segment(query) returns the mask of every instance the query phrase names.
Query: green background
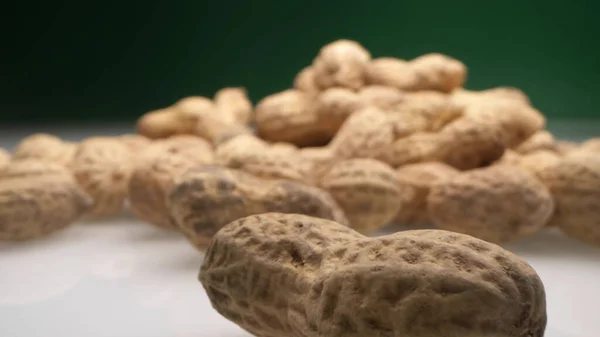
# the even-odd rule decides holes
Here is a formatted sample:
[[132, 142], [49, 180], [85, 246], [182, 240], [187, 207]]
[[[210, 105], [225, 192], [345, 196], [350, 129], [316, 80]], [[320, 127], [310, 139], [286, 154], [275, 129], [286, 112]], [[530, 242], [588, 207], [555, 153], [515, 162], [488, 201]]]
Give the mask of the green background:
[[464, 61], [469, 69], [468, 89], [478, 89], [506, 85], [520, 87], [530, 96], [534, 104], [550, 117], [599, 117], [600, 67], [600, 26], [596, 18], [600, 8], [597, 1], [552, 3], [547, 1], [411, 1], [252, 1], [182, 1], [160, 2], [122, 1], [118, 3], [71, 1], [12, 5], [19, 7], [4, 10], [9, 19], [2, 23], [7, 38], [3, 39], [0, 115], [2, 122], [33, 121], [132, 121], [146, 111], [166, 106], [187, 95], [210, 95], [223, 86], [246, 86], [254, 101], [290, 86], [295, 73], [310, 62], [323, 44], [339, 38], [355, 39], [368, 48], [374, 56], [394, 56], [412, 58], [427, 52], [442, 52]]

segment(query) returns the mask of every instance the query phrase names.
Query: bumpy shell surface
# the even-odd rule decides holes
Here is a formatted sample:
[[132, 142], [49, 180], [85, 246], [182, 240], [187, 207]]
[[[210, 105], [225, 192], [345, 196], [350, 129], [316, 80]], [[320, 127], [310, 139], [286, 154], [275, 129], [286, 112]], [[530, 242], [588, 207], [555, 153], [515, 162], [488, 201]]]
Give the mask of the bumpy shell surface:
[[556, 140], [554, 136], [550, 132], [546, 130], [540, 130], [535, 133], [530, 137], [515, 148], [515, 151], [522, 154], [525, 154], [537, 151], [546, 150], [556, 151]]
[[407, 89], [416, 91], [421, 90], [434, 90], [448, 93], [462, 86], [466, 80], [467, 74], [467, 67], [461, 62], [448, 56], [437, 53], [429, 53], [421, 56], [410, 61], [410, 67], [413, 77], [416, 79], [413, 86]]
[[316, 94], [320, 89], [317, 84], [315, 80], [315, 76], [314, 69], [310, 66], [304, 68], [298, 73], [294, 79], [293, 84], [293, 88], [310, 94]]
[[116, 137], [116, 139], [120, 141], [134, 154], [136, 154], [142, 151], [152, 143], [150, 139], [144, 136], [136, 134], [127, 134]]
[[439, 136], [442, 141], [439, 142], [440, 147], [437, 151], [437, 155], [436, 160], [443, 162], [460, 170], [466, 170], [486, 166], [496, 161], [503, 156], [506, 146], [506, 141], [504, 129], [499, 125], [485, 120], [465, 118], [460, 118], [447, 125], [440, 131]]
[[526, 105], [531, 105], [530, 101], [526, 94], [519, 89], [511, 87], [498, 87], [480, 91], [472, 91], [460, 88], [458, 88], [452, 92], [452, 98], [454, 102], [460, 105], [465, 106], [484, 101], [506, 100], [510, 100], [525, 104]]
[[315, 111], [312, 99], [310, 95], [298, 90], [287, 90], [267, 97], [258, 102], [256, 109], [255, 121], [258, 133], [260, 137], [266, 140], [276, 142], [288, 142], [300, 146], [306, 146], [321, 145], [327, 142], [329, 138], [323, 131], [318, 122], [318, 117]]
[[166, 204], [167, 193], [172, 187], [175, 180], [190, 168], [196, 165], [213, 164], [213, 158], [210, 146], [205, 140], [198, 138], [188, 138], [180, 137], [178, 141], [171, 139], [154, 144], [142, 153], [134, 168], [128, 184], [128, 194], [131, 211], [141, 219], [155, 225], [166, 228], [178, 228], [170, 217]]
[[543, 284], [534, 270], [524, 260], [500, 247], [469, 236], [438, 230], [407, 231], [374, 238], [367, 238], [335, 222], [300, 215], [268, 213], [243, 218], [229, 224], [216, 234], [200, 270], [199, 278], [214, 308], [222, 315], [256, 336], [273, 337], [369, 337], [397, 336], [508, 337], [543, 337], [547, 321], [545, 291]]
[[334, 136], [346, 119], [355, 112], [366, 106], [365, 103], [357, 93], [348, 89], [342, 88], [331, 88], [322, 92], [316, 97], [315, 106], [316, 113], [318, 118], [318, 122], [322, 127], [327, 132], [332, 136]]
[[338, 132], [328, 145], [337, 157], [345, 159], [354, 158], [373, 158], [378, 156], [380, 152], [389, 147], [394, 142], [394, 137], [393, 126], [388, 115], [379, 109], [372, 107], [367, 107], [351, 115], [344, 123]]
[[280, 180], [267, 180], [256, 177], [240, 170], [228, 169], [216, 166], [201, 166], [192, 168], [177, 180], [168, 197], [167, 203], [171, 215], [185, 234], [196, 247], [203, 248], [209, 243], [213, 235], [223, 226], [232, 221], [249, 215], [270, 212], [295, 213], [336, 220], [340, 222], [348, 223], [342, 210], [328, 192], [321, 189], [290, 181]]
[[365, 104], [374, 106], [384, 111], [396, 111], [398, 106], [404, 102], [406, 98], [405, 94], [399, 90], [393, 87], [380, 85], [370, 85], [362, 88], [358, 93], [359, 97]]
[[556, 152], [547, 150], [541, 150], [533, 152], [523, 155], [517, 156], [511, 164], [508, 160], [507, 163], [517, 166], [530, 172], [537, 176], [548, 168], [557, 164], [560, 162], [561, 158]]
[[547, 188], [532, 174], [522, 169], [516, 167], [499, 165], [468, 171], [441, 182], [433, 186], [427, 199], [429, 214], [434, 224], [441, 229], [468, 234], [487, 241], [497, 243], [505, 242], [534, 234], [547, 224], [554, 210], [554, 202]]
[[88, 213], [94, 217], [105, 217], [115, 215], [122, 211], [127, 194], [129, 178], [133, 168], [134, 161], [128, 148], [118, 140], [113, 138], [98, 137], [85, 140], [80, 143], [73, 159], [72, 169], [78, 183], [95, 201]]
[[92, 200], [77, 184], [72, 175], [62, 165], [33, 159], [23, 159], [12, 163], [0, 171], [0, 240], [13, 240], [17, 241], [38, 238], [67, 227], [75, 221], [91, 206]]
[[48, 134], [40, 133], [29, 136], [21, 140], [21, 141], [16, 147], [12, 158], [16, 160], [27, 159], [35, 159], [42, 160], [66, 166], [70, 165], [76, 150], [76, 146], [74, 143], [66, 142], [55, 136]]
[[465, 115], [469, 118], [485, 123], [496, 125], [502, 128], [505, 135], [505, 142], [507, 147], [514, 148], [518, 146], [536, 133], [544, 128], [546, 123], [546, 119], [540, 112], [533, 108], [516, 101], [506, 100], [499, 100], [497, 101], [487, 101], [479, 102], [470, 106], [465, 109]]
[[295, 181], [310, 184], [314, 184], [313, 168], [312, 162], [306, 160], [295, 152], [275, 147], [271, 147], [260, 151], [250, 153], [228, 163], [227, 167], [244, 171], [252, 174], [255, 176], [266, 179], [279, 179]]
[[600, 137], [596, 138], [593, 138], [586, 141], [581, 144], [581, 149], [592, 152], [600, 153]]
[[448, 141], [453, 141], [448, 137], [444, 137], [440, 133], [426, 132], [416, 133], [406, 137], [400, 138], [396, 140], [377, 155], [376, 158], [394, 167], [415, 163], [436, 161], [443, 157], [444, 144]]
[[253, 106], [248, 96], [247, 90], [245, 88], [237, 87], [230, 87], [228, 88], [224, 88], [220, 90], [215, 94], [214, 99], [216, 106], [219, 110], [219, 114], [227, 114], [231, 115], [237, 124], [245, 125], [252, 119]]
[[349, 221], [351, 227], [362, 233], [369, 233], [377, 231], [388, 223], [395, 215], [402, 206], [403, 202], [409, 198], [412, 191], [401, 188], [396, 179], [394, 170], [388, 165], [373, 159], [358, 158], [341, 161], [333, 165], [321, 178], [320, 185], [326, 190], [330, 192], [333, 197], [343, 209]]
[[366, 80], [368, 84], [391, 87], [402, 90], [406, 90], [415, 87], [416, 79], [411, 69], [410, 64], [406, 61], [401, 59], [389, 57], [380, 57], [372, 60], [366, 67], [365, 72]]
[[158, 139], [168, 137], [179, 134], [191, 134], [195, 132], [194, 123], [186, 123], [179, 115], [173, 107], [168, 107], [150, 111], [142, 115], [136, 122], [136, 132], [151, 139]]
[[395, 125], [394, 129], [397, 137], [403, 137], [418, 132], [437, 132], [445, 126], [463, 115], [463, 108], [453, 103], [448, 97], [448, 95], [433, 91], [422, 91], [418, 92], [406, 94], [403, 102], [395, 107], [394, 114]]
[[572, 141], [558, 140], [556, 145], [557, 147], [556, 149], [558, 153], [562, 156], [566, 155], [571, 152], [579, 149], [581, 144]]
[[370, 53], [362, 46], [358, 42], [347, 40], [337, 40], [322, 47], [312, 66], [314, 73], [314, 78], [318, 86], [323, 89], [334, 87], [344, 87], [356, 90], [363, 86], [365, 81], [365, 69], [371, 58]]
[[559, 226], [563, 232], [572, 237], [596, 246], [600, 246], [600, 157], [595, 153], [587, 152], [579, 152], [562, 158], [559, 163], [547, 167], [538, 174], [543, 183], [548, 187], [555, 200], [556, 208], [551, 224]]
[[396, 177], [401, 189], [412, 192], [407, 193], [408, 198], [403, 200], [403, 204], [399, 211], [394, 218], [395, 223], [403, 225], [426, 225], [431, 223], [428, 212], [427, 205], [427, 198], [432, 186], [445, 180], [453, 178], [461, 172], [446, 164], [438, 162], [428, 162], [426, 163], [419, 163], [406, 165], [401, 167], [396, 170]]

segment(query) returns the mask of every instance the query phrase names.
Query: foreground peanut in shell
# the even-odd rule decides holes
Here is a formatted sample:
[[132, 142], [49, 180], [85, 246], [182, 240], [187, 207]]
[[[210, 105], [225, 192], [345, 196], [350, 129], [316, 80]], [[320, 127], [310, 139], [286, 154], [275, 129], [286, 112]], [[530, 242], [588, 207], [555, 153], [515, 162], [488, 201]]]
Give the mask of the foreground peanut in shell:
[[336, 222], [293, 214], [268, 213], [246, 217], [230, 223], [217, 233], [208, 249], [199, 278], [214, 308], [222, 315], [254, 335], [265, 337], [364, 337], [398, 336], [433, 337], [543, 337], [547, 319], [544, 286], [534, 270], [517, 256], [495, 245], [464, 235], [438, 230], [409, 231], [370, 239]]

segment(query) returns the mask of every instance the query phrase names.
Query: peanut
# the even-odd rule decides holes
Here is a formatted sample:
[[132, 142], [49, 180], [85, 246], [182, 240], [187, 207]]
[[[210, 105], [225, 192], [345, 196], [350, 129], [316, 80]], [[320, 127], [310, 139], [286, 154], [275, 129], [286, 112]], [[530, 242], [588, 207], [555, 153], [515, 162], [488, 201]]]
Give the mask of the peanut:
[[294, 79], [293, 84], [293, 88], [304, 92], [310, 94], [317, 94], [320, 90], [315, 80], [315, 76], [314, 69], [310, 66], [304, 68], [298, 73]]
[[77, 184], [72, 175], [68, 170], [59, 164], [33, 159], [24, 159], [12, 162], [0, 171], [0, 240], [12, 240], [17, 241], [33, 239], [47, 235], [67, 227], [79, 218], [91, 206], [92, 200]]
[[130, 150], [121, 142], [117, 139], [105, 137], [93, 137], [85, 140], [80, 143], [74, 156], [72, 167], [77, 182], [94, 200], [93, 206], [87, 212], [93, 217], [106, 217], [113, 216], [121, 212], [125, 203], [129, 178], [134, 164]]
[[325, 144], [331, 138], [323, 130], [318, 121], [318, 117], [315, 110], [312, 98], [309, 94], [296, 90], [285, 90], [285, 91], [266, 97], [257, 103], [256, 110], [255, 121], [257, 130], [260, 137], [268, 141], [277, 142], [286, 142], [294, 144], [298, 146], [319, 146]]
[[497, 163], [500, 164], [505, 164], [517, 166], [532, 173], [537, 176], [548, 167], [555, 165], [559, 162], [561, 157], [556, 152], [548, 150], [540, 150], [528, 153], [523, 155], [519, 155], [515, 152], [508, 150], [505, 154]]
[[317, 96], [314, 104], [319, 125], [324, 129], [326, 133], [333, 137], [348, 117], [353, 113], [365, 107], [365, 103], [357, 93], [345, 88], [333, 87], [322, 92]]
[[408, 62], [403, 60], [387, 57], [375, 59], [366, 67], [366, 76], [368, 84], [377, 84], [395, 87], [401, 90], [410, 91], [433, 90], [449, 93], [463, 85], [466, 79], [467, 71], [466, 66], [459, 61], [450, 57], [436, 53], [430, 53], [418, 57]]
[[372, 233], [380, 229], [390, 221], [400, 209], [404, 200], [408, 199], [407, 190], [401, 188], [396, 180], [394, 170], [386, 164], [373, 159], [358, 158], [341, 161], [335, 164], [321, 177], [320, 186], [331, 194], [343, 210], [352, 228], [359, 232], [367, 234]]
[[576, 142], [570, 141], [559, 140], [556, 144], [556, 149], [558, 153], [562, 156], [566, 155], [571, 152], [579, 149], [580, 148], [580, 144]]
[[143, 150], [150, 145], [152, 141], [146, 137], [141, 135], [135, 134], [126, 134], [128, 135], [123, 135], [116, 137], [119, 141], [121, 141], [132, 153], [137, 154], [138, 152]]
[[526, 140], [545, 127], [546, 120], [540, 112], [532, 107], [513, 100], [498, 100], [496, 101], [484, 101], [473, 104], [465, 109], [465, 115], [471, 119], [479, 120], [483, 123], [493, 124], [501, 128], [505, 134], [505, 142], [507, 147], [514, 148], [518, 146]]
[[252, 118], [253, 107], [252, 103], [248, 97], [247, 91], [245, 88], [237, 87], [239, 88], [232, 87], [228, 88], [224, 88], [220, 90], [215, 94], [214, 99], [216, 106], [219, 110], [219, 114], [226, 114], [232, 116], [235, 122], [240, 125], [245, 125], [249, 123]]
[[420, 91], [406, 94], [403, 103], [396, 106], [394, 110], [394, 129], [397, 137], [403, 137], [418, 132], [438, 132], [445, 126], [463, 115], [463, 108], [456, 105], [445, 95], [434, 91]]
[[396, 178], [402, 190], [411, 191], [410, 193], [406, 193], [407, 197], [399, 211], [394, 218], [395, 223], [403, 225], [426, 225], [431, 224], [427, 207], [427, 198], [432, 186], [440, 182], [454, 177], [459, 174], [459, 171], [443, 163], [435, 162], [426, 162], [406, 165], [396, 169]]
[[556, 150], [556, 140], [552, 134], [546, 130], [539, 130], [515, 148], [515, 151], [522, 154], [525, 154], [541, 150]]
[[499, 100], [509, 100], [518, 102], [527, 105], [532, 105], [526, 94], [519, 89], [511, 87], [498, 87], [480, 91], [470, 91], [462, 88], [458, 88], [452, 92], [452, 98], [455, 103], [465, 107], [474, 103]]
[[199, 274], [199, 279], [216, 311], [252, 334], [265, 337], [363, 337], [380, 336], [543, 337], [547, 323], [545, 287], [535, 270], [522, 259], [496, 245], [465, 235], [439, 230], [406, 231], [376, 238], [365, 237], [336, 222], [301, 215], [270, 213], [242, 218], [227, 225], [216, 234], [207, 252]]
[[433, 222], [438, 228], [471, 235], [490, 242], [501, 243], [532, 235], [544, 227], [548, 222], [554, 210], [553, 200], [547, 188], [532, 174], [517, 167], [498, 165], [464, 172], [433, 186], [427, 199], [429, 214]]
[[313, 62], [312, 66], [315, 82], [319, 88], [324, 89], [335, 87], [343, 87], [356, 90], [362, 87], [365, 81], [365, 69], [371, 58], [370, 52], [357, 42], [343, 39], [332, 42], [326, 45], [321, 48], [318, 55]]
[[41, 133], [37, 133], [22, 139], [15, 149], [13, 157], [14, 160], [29, 159], [37, 159], [59, 164], [65, 166], [69, 166], [71, 163], [76, 150], [76, 144], [64, 141], [53, 135]]
[[378, 85], [370, 85], [362, 88], [358, 93], [359, 97], [365, 104], [373, 106], [385, 111], [395, 111], [399, 105], [400, 105], [406, 100], [406, 95], [402, 92], [394, 87]]
[[347, 223], [346, 216], [329, 193], [321, 189], [290, 181], [280, 180], [268, 180], [256, 177], [240, 170], [228, 169], [216, 166], [202, 166], [190, 169], [177, 180], [167, 199], [167, 204], [171, 215], [182, 231], [197, 248], [202, 249], [209, 243], [212, 237], [221, 227], [234, 220], [250, 215], [276, 211], [276, 212], [305, 214]]
[[166, 197], [168, 192], [172, 187], [176, 179], [190, 168], [196, 165], [211, 164], [214, 160], [210, 144], [203, 139], [191, 136], [175, 136], [165, 140], [158, 140], [141, 153], [131, 175], [128, 185], [128, 194], [131, 211], [139, 218], [151, 224], [165, 228], [177, 228], [176, 224], [170, 218], [166, 203]]
[[136, 131], [140, 134], [151, 139], [155, 139], [164, 138], [180, 134], [194, 134], [194, 123], [191, 123], [178, 114], [172, 106], [147, 112], [138, 119], [136, 123]]
[[394, 137], [393, 125], [388, 114], [374, 107], [368, 107], [353, 114], [347, 119], [338, 132], [328, 145], [333, 152], [335, 156], [341, 159], [358, 158], [368, 158], [378, 156], [380, 152], [388, 147], [393, 143]]
[[551, 224], [556, 225], [567, 235], [574, 238], [593, 245], [600, 246], [600, 158], [596, 153], [581, 151], [567, 155], [554, 165], [549, 165], [539, 172], [538, 176], [549, 189], [556, 203], [556, 210], [551, 220]]
[[581, 149], [592, 152], [600, 153], [600, 137], [596, 138], [593, 138], [586, 141], [581, 144]]

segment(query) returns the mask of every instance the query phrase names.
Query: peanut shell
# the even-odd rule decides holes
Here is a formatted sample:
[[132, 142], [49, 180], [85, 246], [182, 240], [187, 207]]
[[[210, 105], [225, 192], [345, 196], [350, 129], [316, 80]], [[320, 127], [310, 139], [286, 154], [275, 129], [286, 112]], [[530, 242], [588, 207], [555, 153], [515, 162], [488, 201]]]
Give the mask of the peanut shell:
[[401, 189], [396, 179], [394, 170], [386, 164], [373, 159], [358, 158], [341, 161], [335, 164], [321, 177], [320, 186], [330, 193], [344, 211], [352, 228], [362, 233], [371, 233], [380, 229], [392, 219], [401, 207], [404, 200], [408, 199], [407, 193], [413, 192]]
[[453, 178], [461, 172], [452, 167], [443, 163], [437, 162], [426, 162], [406, 165], [396, 169], [396, 178], [400, 186], [401, 190], [410, 191], [412, 192], [404, 194], [407, 196], [394, 219], [395, 223], [403, 225], [427, 225], [431, 224], [427, 206], [427, 198], [432, 186], [445, 180]]
[[24, 138], [19, 143], [15, 148], [14, 153], [12, 158], [15, 160], [28, 159], [37, 159], [59, 164], [65, 166], [71, 165], [76, 149], [76, 144], [64, 141], [53, 135], [41, 133], [37, 133]]
[[428, 337], [432, 336], [463, 337], [543, 337], [547, 321], [545, 288], [541, 280], [532, 267], [519, 257], [497, 246], [466, 235], [438, 230], [407, 231], [374, 238], [364, 237], [351, 229], [332, 221], [294, 214], [269, 213], [242, 218], [227, 225], [216, 234], [207, 252], [199, 274], [199, 279], [216, 311], [253, 335], [268, 337], [366, 337], [401, 336]]
[[557, 164], [546, 167], [537, 174], [541, 180], [549, 189], [556, 203], [556, 210], [551, 220], [551, 225], [557, 225], [567, 235], [592, 245], [600, 246], [600, 157], [596, 153], [579, 151], [562, 158]]
[[215, 94], [214, 99], [216, 106], [219, 110], [219, 114], [226, 114], [231, 115], [236, 123], [242, 125], [249, 123], [252, 118], [253, 106], [248, 96], [247, 90], [245, 88], [237, 87], [230, 87], [228, 88], [224, 88], [220, 90]]
[[427, 199], [429, 214], [435, 226], [441, 229], [467, 234], [489, 242], [500, 243], [506, 242], [535, 234], [547, 224], [554, 210], [554, 202], [547, 188], [532, 174], [517, 167], [498, 165], [465, 172], [443, 181], [433, 186]]
[[33, 159], [23, 159], [12, 162], [0, 171], [0, 241], [20, 241], [33, 239], [48, 235], [65, 228], [81, 217], [92, 204], [92, 200], [77, 184], [71, 173], [65, 168], [59, 164]]
[[328, 44], [322, 47], [312, 65], [315, 83], [322, 89], [334, 87], [343, 87], [356, 90], [362, 87], [365, 81], [365, 69], [371, 58], [369, 51], [355, 41], [341, 39]]
[[321, 189], [290, 181], [280, 180], [268, 180], [257, 177], [239, 170], [229, 169], [216, 166], [199, 166], [191, 169], [180, 177], [169, 194], [167, 204], [171, 215], [185, 235], [197, 248], [202, 249], [206, 247], [215, 233], [223, 226], [232, 221], [250, 215], [276, 211], [284, 213], [296, 213], [336, 220], [343, 223], [348, 223], [343, 212], [329, 193]]

